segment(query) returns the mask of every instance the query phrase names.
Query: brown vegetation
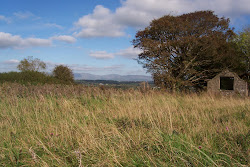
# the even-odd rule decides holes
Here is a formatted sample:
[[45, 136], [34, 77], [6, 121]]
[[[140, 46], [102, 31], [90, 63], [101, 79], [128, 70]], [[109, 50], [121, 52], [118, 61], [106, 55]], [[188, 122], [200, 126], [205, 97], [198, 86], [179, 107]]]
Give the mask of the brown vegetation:
[[[211, 11], [198, 11], [177, 16], [167, 15], [153, 21], [144, 30], [138, 31], [132, 44], [143, 51], [138, 57], [138, 61], [152, 74], [156, 85], [172, 90], [182, 90], [191, 88], [202, 89], [206, 86], [207, 80], [212, 78], [217, 74], [227, 68], [240, 74], [246, 73], [247, 63], [243, 63], [246, 61], [246, 57], [233, 41], [235, 34], [229, 26], [229, 19], [223, 18], [225, 17], [220, 18]], [[249, 44], [245, 46], [249, 47]]]
[[26, 166], [108, 166], [245, 166], [249, 165], [249, 112], [250, 104], [249, 99], [239, 98], [228, 98], [194, 94], [184, 95], [149, 90], [143, 93], [139, 90], [101, 89], [97, 87], [86, 87], [79, 85], [72, 86], [68, 85], [64, 86], [60, 85], [23, 86], [16, 84], [1, 84], [0, 89], [0, 102], [0, 166]]

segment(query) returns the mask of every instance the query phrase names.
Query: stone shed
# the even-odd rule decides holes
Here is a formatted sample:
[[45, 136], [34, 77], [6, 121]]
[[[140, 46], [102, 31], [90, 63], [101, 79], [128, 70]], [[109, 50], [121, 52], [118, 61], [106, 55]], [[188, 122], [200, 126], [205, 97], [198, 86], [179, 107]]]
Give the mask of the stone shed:
[[248, 86], [247, 82], [243, 80], [235, 73], [228, 70], [226, 70], [220, 73], [212, 79], [208, 81], [207, 86], [207, 91], [211, 93], [218, 93], [224, 95], [232, 95], [239, 94], [243, 96], [248, 96]]

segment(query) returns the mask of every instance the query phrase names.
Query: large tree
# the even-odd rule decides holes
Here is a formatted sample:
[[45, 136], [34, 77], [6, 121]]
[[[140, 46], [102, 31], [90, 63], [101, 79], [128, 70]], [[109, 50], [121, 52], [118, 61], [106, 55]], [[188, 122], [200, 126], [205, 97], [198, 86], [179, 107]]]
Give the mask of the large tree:
[[191, 13], [185, 14], [178, 16], [167, 15], [152, 21], [149, 26], [142, 30], [137, 32], [136, 36], [133, 42], [134, 47], [139, 48], [143, 51], [138, 57], [138, 62], [142, 64], [152, 75], [156, 84], [173, 90], [180, 88], [180, 89], [189, 87], [198, 88], [202, 88], [206, 85], [206, 81], [214, 76], [225, 68], [232, 69], [236, 68], [237, 64], [237, 52], [231, 41], [235, 34], [231, 28], [229, 28], [229, 19], [223, 18], [225, 17], [220, 18], [211, 11], [198, 11]]

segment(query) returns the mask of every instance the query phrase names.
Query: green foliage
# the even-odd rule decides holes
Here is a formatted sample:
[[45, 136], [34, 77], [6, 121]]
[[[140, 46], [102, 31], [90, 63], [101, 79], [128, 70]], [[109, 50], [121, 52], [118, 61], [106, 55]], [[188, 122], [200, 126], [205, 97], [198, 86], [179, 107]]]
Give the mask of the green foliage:
[[28, 71], [38, 71], [46, 69], [46, 64], [39, 59], [38, 58], [34, 59], [32, 58], [34, 57], [29, 57], [27, 58], [26, 58], [21, 61], [20, 62], [18, 66], [17, 67], [19, 70], [23, 72]]
[[59, 65], [55, 67], [53, 71], [53, 76], [56, 78], [65, 82], [73, 83], [74, 81], [74, 76], [72, 70], [68, 67], [63, 65]]
[[250, 50], [250, 26], [249, 24], [247, 28], [246, 28], [235, 37], [234, 41], [238, 48], [238, 49], [242, 56], [242, 65], [244, 69], [245, 67], [245, 74], [244, 78], [248, 80], [250, 82]]
[[46, 69], [46, 64], [40, 60], [36, 58], [37, 59], [33, 59], [33, 57], [28, 57], [21, 61], [17, 67], [21, 72], [16, 72], [0, 73], [0, 83], [9, 82], [15, 82], [25, 84], [70, 84], [74, 82], [74, 80], [72, 70], [65, 66], [56, 66], [53, 72], [54, 76], [52, 76], [40, 71]]
[[250, 55], [250, 25], [241, 32], [237, 35], [236, 40], [237, 45], [239, 46], [243, 54], [247, 56], [249, 59]]
[[52, 84], [57, 84], [64, 83], [64, 82], [44, 73], [39, 72], [35, 71], [25, 71], [23, 72], [16, 72], [0, 73], [0, 83], [9, 82], [15, 82], [25, 84], [29, 84], [27, 83], [34, 84], [47, 84], [45, 83]]
[[138, 61], [140, 63], [152, 74], [156, 85], [172, 90], [190, 88], [202, 89], [206, 84], [207, 80], [213, 78], [218, 73], [225, 69], [232, 69], [230, 70], [238, 69], [241, 59], [231, 40], [235, 35], [232, 29], [229, 28], [229, 20], [223, 17], [219, 18], [211, 11], [199, 11], [195, 12], [176, 16], [167, 15], [152, 21], [150, 25], [143, 30], [137, 32], [133, 44], [136, 48], [140, 48], [143, 52], [139, 54]]

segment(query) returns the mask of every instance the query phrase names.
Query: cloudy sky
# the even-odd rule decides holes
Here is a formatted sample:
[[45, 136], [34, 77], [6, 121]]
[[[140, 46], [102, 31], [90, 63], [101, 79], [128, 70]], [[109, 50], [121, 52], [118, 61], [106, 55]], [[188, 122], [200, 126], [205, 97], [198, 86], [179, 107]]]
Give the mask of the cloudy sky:
[[29, 56], [40, 59], [48, 64], [51, 70], [56, 64], [65, 64], [72, 68], [74, 72], [80, 73], [105, 74], [119, 74], [123, 75], [132, 74], [144, 75], [146, 73], [135, 59], [140, 51], [133, 48], [131, 43], [137, 31], [146, 27], [152, 19], [156, 19], [167, 14], [177, 15], [200, 10], [213, 10], [220, 17], [224, 16], [231, 19], [231, 27], [235, 27], [236, 31], [240, 31], [245, 26], [250, 24], [250, 0], [0, 0], [0, 72], [16, 71], [16, 67], [20, 60]]

